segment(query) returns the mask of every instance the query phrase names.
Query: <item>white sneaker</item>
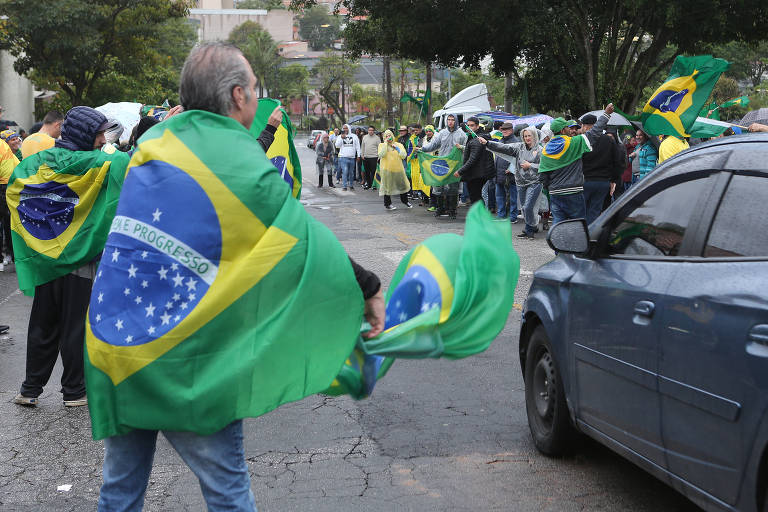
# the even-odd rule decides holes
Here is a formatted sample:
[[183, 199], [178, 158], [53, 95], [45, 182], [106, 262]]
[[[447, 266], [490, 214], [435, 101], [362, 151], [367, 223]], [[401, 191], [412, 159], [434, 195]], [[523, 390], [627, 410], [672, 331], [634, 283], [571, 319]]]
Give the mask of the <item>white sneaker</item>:
[[387, 210], [396, 210], [396, 207], [393, 205], [389, 205], [385, 207]]
[[0, 272], [4, 271], [5, 269], [5, 265], [2, 263], [0, 263]]

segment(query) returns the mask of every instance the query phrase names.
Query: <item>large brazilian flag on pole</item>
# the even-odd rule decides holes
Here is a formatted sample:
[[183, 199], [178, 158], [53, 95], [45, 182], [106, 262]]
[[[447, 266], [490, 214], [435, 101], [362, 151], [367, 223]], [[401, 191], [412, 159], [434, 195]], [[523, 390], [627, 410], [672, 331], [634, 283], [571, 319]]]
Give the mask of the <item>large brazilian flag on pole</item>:
[[331, 232], [306, 213], [252, 134], [236, 121], [216, 114], [191, 110], [158, 124], [143, 136], [131, 161], [94, 285], [86, 325], [86, 376], [94, 439], [121, 434], [131, 429], [166, 429], [212, 434], [238, 418], [258, 416], [282, 404], [327, 389], [354, 348], [362, 323], [363, 299], [347, 254]]
[[688, 137], [691, 128], [710, 95], [721, 74], [728, 69], [730, 64], [722, 59], [714, 58], [710, 55], [688, 57], [678, 55], [672, 66], [669, 77], [651, 96], [644, 107], [641, 115], [644, 131], [651, 135], [670, 135], [680, 137]]
[[15, 169], [7, 187], [7, 201], [10, 212], [13, 244], [19, 288], [27, 294], [32, 294], [35, 287], [65, 275], [91, 261], [102, 251], [117, 204], [129, 156], [120, 152], [109, 154], [99, 151], [73, 151], [61, 148], [52, 148], [27, 157]]

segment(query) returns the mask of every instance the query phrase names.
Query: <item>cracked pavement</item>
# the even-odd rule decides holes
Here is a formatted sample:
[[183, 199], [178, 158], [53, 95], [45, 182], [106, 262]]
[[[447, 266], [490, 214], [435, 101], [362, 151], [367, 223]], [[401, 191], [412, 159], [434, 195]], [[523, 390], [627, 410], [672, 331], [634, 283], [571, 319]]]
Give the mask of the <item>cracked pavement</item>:
[[[698, 509], [672, 489], [596, 443], [583, 439], [573, 456], [553, 460], [538, 454], [531, 441], [525, 416], [523, 385], [516, 353], [520, 308], [531, 281], [531, 272], [553, 257], [543, 238], [514, 242], [522, 263], [514, 308], [503, 331], [486, 352], [463, 360], [398, 360], [376, 388], [371, 399], [357, 402], [347, 397], [312, 396], [244, 423], [245, 451], [259, 511], [411, 510], [664, 511], [686, 512]], [[92, 441], [86, 408], [64, 409], [59, 391], [61, 368], [59, 362], [37, 408], [29, 409], [10, 403], [23, 379], [26, 331], [31, 299], [18, 293], [15, 273], [0, 272], [0, 322], [11, 325], [10, 334], [0, 337], [0, 511], [94, 511], [101, 479], [103, 443]], [[298, 139], [304, 177], [303, 202], [310, 213], [333, 230], [354, 260], [378, 273], [386, 287], [400, 258], [413, 246], [434, 233], [462, 232], [465, 209], [460, 209], [459, 220], [436, 219], [419, 207], [386, 212], [375, 191], [315, 189], [314, 157]], [[143, 510], [150, 511], [194, 511], [206, 508], [196, 479], [161, 435]], [[56, 491], [63, 484], [73, 485], [69, 492]]]

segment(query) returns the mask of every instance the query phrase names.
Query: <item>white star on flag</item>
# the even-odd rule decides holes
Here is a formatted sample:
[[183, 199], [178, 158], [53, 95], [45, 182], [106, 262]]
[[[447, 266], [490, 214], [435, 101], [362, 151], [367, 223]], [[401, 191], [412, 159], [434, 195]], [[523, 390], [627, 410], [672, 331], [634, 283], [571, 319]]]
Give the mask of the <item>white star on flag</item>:
[[176, 301], [180, 300], [181, 297], [180, 296], [178, 293], [175, 293], [172, 298], [175, 302]]
[[167, 276], [168, 268], [167, 270], [164, 266], [160, 266], [162, 267], [158, 270], [158, 273], [160, 277], [161, 280], [166, 280]]
[[101, 315], [99, 314], [97, 314], [95, 318], [96, 322], [100, 322], [101, 320]]
[[171, 270], [174, 271], [176, 271], [178, 269], [178, 265], [177, 263], [173, 263], [171, 266]]
[[123, 321], [119, 319], [118, 319], [115, 324], [115, 326], [119, 332], [123, 327]]
[[171, 301], [167, 301], [169, 302], [166, 302], [165, 307], [167, 309], [171, 309], [173, 307], [173, 303]]
[[172, 278], [174, 282], [174, 287], [181, 286], [183, 283], [184, 278], [178, 272], [175, 277]]
[[174, 318], [174, 319], [177, 323], [180, 319], [180, 315], [176, 315]]
[[153, 305], [153, 303], [150, 303], [150, 305], [144, 308], [146, 312], [146, 317], [153, 316], [156, 308]]
[[160, 317], [162, 321], [162, 325], [164, 325], [169, 324], [171, 317], [171, 315], [167, 314], [167, 312]]
[[103, 292], [100, 292], [97, 299], [98, 303], [102, 303], [103, 302], [103, 298], [104, 296]]
[[146, 259], [147, 255], [148, 257], [148, 253], [147, 251], [143, 251], [141, 254], [142, 259]]
[[131, 292], [132, 291], [128, 288], [125, 288], [123, 292], [126, 296], [130, 294]]
[[117, 262], [119, 257], [120, 253], [116, 248], [112, 254], [112, 262]]
[[399, 316], [399, 318], [400, 322], [401, 322], [405, 321], [408, 317], [407, 313], [403, 312], [401, 312]]
[[142, 302], [142, 298], [141, 296], [137, 296], [134, 300], [137, 305], [141, 303]]
[[186, 284], [188, 291], [192, 291], [196, 289], [197, 280], [190, 278], [189, 278]]
[[128, 335], [125, 339], [125, 340], [127, 343], [131, 343], [133, 341], [133, 337], [132, 335]]
[[153, 222], [159, 222], [161, 216], [163, 212], [160, 211], [159, 208], [156, 208], [154, 212], [152, 214], [153, 218]]
[[135, 278], [136, 276], [136, 271], [139, 269], [136, 267], [131, 263], [131, 265], [128, 270], [129, 276], [129, 278]]
[[148, 334], [153, 335], [155, 332], [155, 328], [154, 326], [150, 326], [148, 329]]
[[188, 296], [188, 300], [191, 301], [195, 300], [196, 296], [196, 294], [192, 293], [191, 292]]
[[430, 304], [428, 303], [424, 303], [421, 307], [421, 311], [424, 312], [428, 311], [430, 308]]
[[180, 304], [180, 306], [182, 310], [186, 310], [187, 308], [187, 302], [184, 302]]
[[142, 288], [147, 288], [149, 285], [148, 281], [144, 280], [143, 280], [141, 284]]

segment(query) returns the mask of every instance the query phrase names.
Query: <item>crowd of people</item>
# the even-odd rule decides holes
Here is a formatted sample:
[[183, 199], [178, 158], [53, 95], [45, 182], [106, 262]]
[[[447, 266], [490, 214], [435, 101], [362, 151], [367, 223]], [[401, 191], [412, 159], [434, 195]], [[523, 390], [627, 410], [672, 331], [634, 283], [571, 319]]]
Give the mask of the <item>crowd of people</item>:
[[[392, 127], [379, 133], [374, 126], [352, 132], [348, 124], [320, 135], [315, 144], [318, 186], [323, 188], [325, 175], [329, 187], [335, 187], [334, 180], [346, 191], [352, 191], [356, 182], [363, 190], [378, 189], [387, 210], [395, 210], [391, 197], [396, 194], [407, 208], [412, 208], [415, 201], [440, 217], [456, 218], [456, 208], [481, 202], [500, 219], [507, 219], [514, 224], [522, 220], [524, 225], [517, 238], [532, 239], [540, 229], [546, 230], [550, 223], [572, 218], [584, 218], [590, 224], [614, 201], [633, 185], [648, 175], [662, 162], [689, 147], [687, 139], [674, 136], [655, 137], [648, 134], [640, 127], [630, 132], [630, 128], [607, 125], [614, 108], [610, 105], [599, 119], [589, 112], [576, 121], [559, 118], [534, 126], [497, 121], [485, 126], [477, 117], [470, 117], [460, 124], [452, 113], [446, 116], [446, 127], [437, 132], [432, 125], [411, 124], [399, 126], [397, 138]], [[409, 163], [420, 152], [447, 157], [455, 146], [463, 151], [463, 163], [454, 173], [461, 181], [438, 187], [426, 187], [421, 181], [418, 165]], [[749, 132], [768, 131], [764, 124], [751, 124]], [[733, 129], [727, 129], [722, 136], [734, 135]]]

